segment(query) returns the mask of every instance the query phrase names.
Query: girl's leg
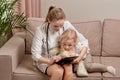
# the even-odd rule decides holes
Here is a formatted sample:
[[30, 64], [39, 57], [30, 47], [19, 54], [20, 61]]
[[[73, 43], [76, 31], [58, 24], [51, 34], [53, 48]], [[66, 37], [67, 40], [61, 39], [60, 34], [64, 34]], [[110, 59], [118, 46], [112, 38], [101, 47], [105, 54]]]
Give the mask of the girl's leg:
[[47, 68], [47, 74], [51, 77], [50, 80], [62, 80], [63, 78], [64, 71], [62, 66], [55, 64], [52, 65]]
[[85, 63], [85, 66], [88, 72], [108, 72], [112, 74], [113, 75], [117, 74], [116, 73], [116, 71], [114, 67], [110, 66], [106, 66], [102, 64], [98, 63], [93, 63], [92, 60], [91, 54], [88, 54], [85, 60], [84, 59]]
[[62, 80], [73, 80], [73, 75], [72, 64], [65, 64], [64, 66], [63, 64], [64, 72], [64, 79]]
[[107, 71], [107, 67], [105, 65], [98, 63], [93, 63], [92, 59], [91, 54], [87, 54], [87, 55], [84, 61], [85, 61], [85, 66], [88, 72], [106, 72]]
[[88, 72], [106, 72], [107, 70], [107, 66], [104, 65], [99, 63], [86, 63], [85, 61], [85, 67], [86, 67]]

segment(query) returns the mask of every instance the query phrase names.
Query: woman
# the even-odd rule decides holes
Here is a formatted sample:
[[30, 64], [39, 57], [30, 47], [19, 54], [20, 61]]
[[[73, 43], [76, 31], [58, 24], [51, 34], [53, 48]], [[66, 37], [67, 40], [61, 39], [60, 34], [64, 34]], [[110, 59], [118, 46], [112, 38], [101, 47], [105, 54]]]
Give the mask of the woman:
[[80, 43], [82, 47], [82, 51], [81, 51], [79, 56], [75, 61], [77, 64], [80, 61], [86, 52], [88, 48], [88, 43], [87, 39], [85, 39], [83, 35], [79, 33], [78, 32], [72, 25], [69, 21], [67, 21], [64, 13], [62, 9], [60, 8], [58, 8], [51, 6], [48, 11], [48, 13], [44, 24], [37, 28], [36, 33], [34, 37], [32, 46], [31, 50], [32, 54], [32, 57], [35, 62], [37, 67], [44, 73], [50, 76], [50, 80], [73, 80], [73, 76], [72, 67], [71, 69], [72, 65], [73, 64], [66, 64], [62, 66], [55, 64], [53, 63], [58, 60], [56, 58], [52, 58], [51, 60], [51, 54], [50, 56], [49, 51], [50, 49], [58, 46], [58, 39], [61, 34], [66, 30], [69, 28], [74, 29], [77, 33], [77, 34], [80, 39], [81, 43]]

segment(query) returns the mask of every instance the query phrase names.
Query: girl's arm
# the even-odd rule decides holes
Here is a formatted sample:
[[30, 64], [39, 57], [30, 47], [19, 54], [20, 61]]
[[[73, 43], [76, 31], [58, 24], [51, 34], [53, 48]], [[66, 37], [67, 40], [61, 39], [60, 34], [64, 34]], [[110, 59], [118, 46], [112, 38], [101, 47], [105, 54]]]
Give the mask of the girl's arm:
[[79, 55], [79, 57], [74, 60], [74, 63], [76, 63], [80, 62], [83, 58], [87, 51], [87, 47], [84, 46], [81, 51]]

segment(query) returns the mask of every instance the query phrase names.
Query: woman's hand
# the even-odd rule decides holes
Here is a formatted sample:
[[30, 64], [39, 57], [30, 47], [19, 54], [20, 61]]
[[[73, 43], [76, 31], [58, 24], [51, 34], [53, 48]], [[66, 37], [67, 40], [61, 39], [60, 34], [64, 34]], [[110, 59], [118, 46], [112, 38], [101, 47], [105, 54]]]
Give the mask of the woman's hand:
[[63, 58], [59, 55], [57, 55], [52, 58], [54, 62], [56, 62], [62, 59]]
[[51, 64], [51, 65], [55, 63], [55, 61], [52, 57], [52, 60], [51, 58], [49, 64]]

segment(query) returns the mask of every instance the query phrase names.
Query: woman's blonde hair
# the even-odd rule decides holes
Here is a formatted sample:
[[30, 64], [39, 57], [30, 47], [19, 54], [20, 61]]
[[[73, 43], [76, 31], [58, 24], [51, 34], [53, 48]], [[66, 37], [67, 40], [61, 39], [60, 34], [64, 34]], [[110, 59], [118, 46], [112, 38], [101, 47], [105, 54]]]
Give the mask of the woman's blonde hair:
[[59, 38], [59, 43], [65, 43], [67, 40], [72, 39], [74, 40], [75, 44], [77, 43], [78, 39], [76, 31], [72, 29], [67, 29], [67, 30], [62, 33], [62, 34]]
[[66, 18], [64, 12], [61, 8], [58, 8], [54, 6], [50, 6], [47, 14], [45, 22], [48, 22], [48, 20], [51, 21], [56, 21], [61, 19], [65, 19]]

